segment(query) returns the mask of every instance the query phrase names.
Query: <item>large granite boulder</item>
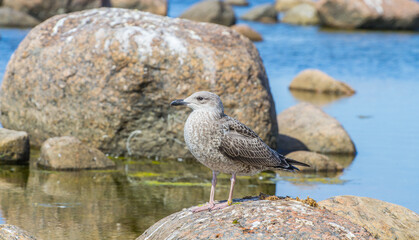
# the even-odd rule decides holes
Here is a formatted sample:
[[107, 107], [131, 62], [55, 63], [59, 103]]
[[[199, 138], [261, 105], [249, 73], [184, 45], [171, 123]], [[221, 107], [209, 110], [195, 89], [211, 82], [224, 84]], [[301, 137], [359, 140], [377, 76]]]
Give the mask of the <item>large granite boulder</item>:
[[315, 25], [319, 23], [319, 20], [316, 7], [312, 4], [303, 3], [293, 7], [285, 12], [283, 17], [281, 20], [282, 22], [291, 24], [300, 25]]
[[0, 239], [3, 240], [15, 240], [13, 239], [20, 240], [35, 240], [36, 238], [26, 231], [16, 226], [8, 224], [0, 224]]
[[147, 12], [164, 16], [166, 16], [168, 11], [168, 0], [111, 0], [110, 2], [112, 7], [123, 8], [136, 9]]
[[68, 136], [63, 137], [57, 137], [49, 139], [42, 144], [41, 151], [41, 157], [38, 159], [37, 164], [43, 167], [56, 170], [68, 170], [91, 169], [111, 168], [115, 166], [114, 162], [108, 158], [101, 152], [97, 149], [93, 148], [87, 146], [76, 138]]
[[394, 30], [403, 29], [417, 30], [419, 27], [419, 4], [417, 1], [409, 0], [388, 0], [384, 1], [356, 0], [346, 1], [348, 0], [321, 0], [318, 5], [318, 10], [320, 19], [323, 25], [331, 27], [351, 29], [355, 28], [376, 29], [390, 29]]
[[290, 158], [307, 164], [311, 166], [309, 167], [299, 168], [303, 172], [338, 172], [343, 170], [343, 167], [338, 163], [332, 160], [327, 156], [322, 154], [317, 153], [308, 151], [297, 151], [289, 153], [285, 157]]
[[29, 162], [29, 156], [30, 150], [28, 134], [22, 131], [16, 131], [0, 128], [0, 161], [12, 162], [16, 163]]
[[263, 39], [261, 35], [246, 24], [238, 24], [231, 26], [231, 28], [236, 31], [250, 39], [250, 40], [255, 42], [262, 41]]
[[235, 117], [249, 126], [272, 147], [276, 147], [277, 129], [274, 104], [265, 70], [257, 50], [250, 40], [227, 27], [159, 16], [139, 11], [113, 8], [102, 8], [53, 17], [34, 28], [21, 43], [11, 58], [5, 73], [1, 91], [1, 121], [4, 127], [27, 131], [31, 138], [31, 143], [38, 146], [50, 137], [71, 135], [88, 144], [112, 155], [126, 154], [128, 148], [133, 155], [147, 156], [186, 157], [191, 156], [183, 141], [183, 124], [190, 110], [172, 109], [169, 105], [173, 99], [183, 98], [199, 90], [209, 90], [221, 95], [226, 113]]
[[276, 239], [368, 239], [372, 239], [371, 234], [361, 227], [342, 217], [323, 209], [310, 206], [295, 200], [287, 200], [283, 199], [272, 201], [268, 200], [250, 201], [240, 202], [221, 210], [198, 212], [200, 213], [192, 213], [190, 209], [186, 209], [168, 216], [156, 223], [143, 233], [137, 240], [147, 239], [151, 240], [156, 239]]
[[404, 207], [398, 205], [367, 197], [347, 196], [338, 196], [319, 202], [319, 205], [326, 208], [326, 209], [363, 227], [371, 233], [378, 239], [419, 239], [419, 215], [416, 213]]
[[277, 15], [277, 11], [275, 9], [273, 5], [268, 3], [269, 4], [263, 4], [255, 7], [251, 9], [240, 17], [241, 19], [249, 21], [257, 21], [267, 23], [274, 23], [278, 21]]
[[206, 22], [218, 24], [228, 26], [234, 25], [236, 21], [235, 13], [232, 7], [223, 1], [217, 0], [206, 0], [197, 3], [192, 6], [180, 15], [179, 17], [195, 21], [202, 22]]
[[319, 93], [333, 94], [340, 95], [353, 95], [355, 92], [355, 90], [345, 83], [337, 80], [333, 78], [325, 73], [319, 70], [315, 69], [306, 69], [298, 74], [291, 82], [289, 88], [292, 90], [298, 90], [314, 92]]
[[275, 10], [279, 12], [283, 12], [288, 10], [298, 5], [302, 4], [306, 4], [315, 5], [315, 2], [311, 0], [276, 0], [275, 3]]
[[35, 26], [41, 22], [35, 18], [24, 12], [18, 11], [13, 9], [9, 7], [0, 7], [0, 26], [3, 27], [16, 27], [20, 28], [31, 27]]
[[[339, 122], [334, 118], [330, 116], [319, 108], [309, 103], [300, 103], [285, 110], [277, 116], [279, 131], [281, 138], [290, 138], [290, 141], [295, 141], [297, 146], [302, 148], [302, 150], [308, 150], [321, 153], [340, 154], [355, 154], [356, 152], [354, 144], [348, 134]], [[282, 152], [288, 152], [286, 147], [290, 148], [294, 146], [281, 146]], [[292, 150], [294, 151], [299, 149], [293, 148]], [[302, 143], [304, 146], [297, 145]]]

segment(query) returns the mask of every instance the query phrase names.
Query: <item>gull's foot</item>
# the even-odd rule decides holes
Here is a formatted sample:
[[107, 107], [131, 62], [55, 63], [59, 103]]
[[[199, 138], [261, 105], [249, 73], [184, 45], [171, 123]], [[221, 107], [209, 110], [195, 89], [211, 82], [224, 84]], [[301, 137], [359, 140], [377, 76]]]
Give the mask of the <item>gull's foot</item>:
[[194, 213], [205, 211], [209, 211], [221, 209], [225, 208], [231, 205], [227, 202], [222, 202], [224, 203], [213, 204], [207, 203], [206, 205], [199, 207], [193, 208], [191, 211]]

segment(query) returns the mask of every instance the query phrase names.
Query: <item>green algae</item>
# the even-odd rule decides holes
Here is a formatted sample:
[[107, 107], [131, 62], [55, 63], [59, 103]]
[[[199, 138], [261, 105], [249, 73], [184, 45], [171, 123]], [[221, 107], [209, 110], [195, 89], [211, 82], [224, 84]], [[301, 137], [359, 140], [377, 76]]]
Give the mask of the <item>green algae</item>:
[[211, 183], [202, 183], [184, 182], [169, 182], [151, 181], [143, 181], [142, 183], [146, 185], [153, 186], [169, 186], [188, 187], [204, 187], [211, 186]]
[[134, 172], [136, 173], [131, 173], [127, 175], [130, 177], [142, 178], [153, 177], [157, 177], [161, 175], [162, 174], [150, 172]]

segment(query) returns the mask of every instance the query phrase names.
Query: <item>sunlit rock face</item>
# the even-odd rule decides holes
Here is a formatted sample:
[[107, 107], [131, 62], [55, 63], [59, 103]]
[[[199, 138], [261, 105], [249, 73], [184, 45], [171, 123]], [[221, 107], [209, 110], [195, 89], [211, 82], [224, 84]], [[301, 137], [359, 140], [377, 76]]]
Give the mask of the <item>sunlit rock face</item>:
[[4, 128], [0, 128], [0, 162], [20, 163], [29, 161], [29, 155], [30, 149], [29, 142], [29, 138], [27, 133], [22, 131], [17, 131], [9, 130]]
[[102, 8], [53, 17], [34, 28], [21, 43], [8, 64], [1, 89], [1, 121], [4, 127], [27, 131], [31, 138], [31, 143], [39, 146], [48, 138], [58, 136], [73, 136], [90, 145], [112, 155], [129, 154], [144, 156], [183, 157], [190, 156], [183, 140], [183, 125], [189, 111], [170, 108], [169, 104], [173, 99], [184, 98], [197, 91], [205, 90], [217, 93], [223, 101], [226, 113], [238, 119], [253, 129], [270, 147], [275, 147], [278, 131], [275, 116], [275, 110], [265, 69], [255, 46], [245, 37], [227, 27], [159, 16], [134, 10]]
[[373, 239], [370, 233], [358, 225], [353, 223], [346, 219], [324, 209], [310, 206], [294, 200], [277, 200], [275, 201], [264, 200], [260, 201], [247, 201], [219, 210], [196, 213], [192, 213], [190, 208], [167, 216], [152, 226], [136, 240], [149, 239], [255, 239], [331, 239], [331, 235], [337, 239]]
[[404, 29], [417, 30], [419, 27], [419, 5], [416, 1], [408, 0], [354, 0], [350, 1], [342, 0], [323, 0], [318, 3], [319, 18], [322, 24], [331, 27], [352, 29], [353, 28], [380, 29]]

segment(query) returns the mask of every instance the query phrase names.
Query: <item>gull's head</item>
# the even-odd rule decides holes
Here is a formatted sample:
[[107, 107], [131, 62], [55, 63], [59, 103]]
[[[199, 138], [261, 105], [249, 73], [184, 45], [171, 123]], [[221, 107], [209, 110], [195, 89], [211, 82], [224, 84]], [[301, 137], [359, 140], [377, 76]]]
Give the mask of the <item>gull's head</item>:
[[219, 96], [213, 93], [205, 91], [200, 91], [202, 92], [198, 92], [194, 93], [190, 96], [185, 99], [181, 99], [172, 101], [171, 104], [172, 106], [185, 105], [189, 107], [194, 110], [200, 110], [216, 112], [216, 113], [223, 114], [224, 110], [222, 102]]

